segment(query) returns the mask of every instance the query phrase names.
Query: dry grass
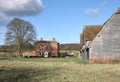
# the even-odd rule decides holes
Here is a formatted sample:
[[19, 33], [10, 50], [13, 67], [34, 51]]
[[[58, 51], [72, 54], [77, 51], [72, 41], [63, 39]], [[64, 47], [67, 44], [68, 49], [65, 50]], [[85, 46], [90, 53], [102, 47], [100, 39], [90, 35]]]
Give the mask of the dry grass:
[[120, 82], [120, 64], [88, 64], [75, 58], [54, 58], [56, 59], [50, 58], [40, 58], [34, 59], [36, 58], [30, 59], [32, 58], [28, 59], [28, 58], [26, 59], [4, 59], [0, 60], [0, 82]]

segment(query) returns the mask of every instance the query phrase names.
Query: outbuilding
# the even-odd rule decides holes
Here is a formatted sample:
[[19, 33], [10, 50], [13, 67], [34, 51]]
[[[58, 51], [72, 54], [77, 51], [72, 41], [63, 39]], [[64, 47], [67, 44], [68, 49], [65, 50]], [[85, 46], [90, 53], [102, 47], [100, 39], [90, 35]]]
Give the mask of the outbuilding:
[[94, 25], [85, 26], [82, 34], [81, 35], [81, 50], [80, 50], [82, 58], [87, 61], [92, 62], [107, 62], [105, 63], [114, 62], [120, 62], [120, 7], [103, 25], [94, 26]]

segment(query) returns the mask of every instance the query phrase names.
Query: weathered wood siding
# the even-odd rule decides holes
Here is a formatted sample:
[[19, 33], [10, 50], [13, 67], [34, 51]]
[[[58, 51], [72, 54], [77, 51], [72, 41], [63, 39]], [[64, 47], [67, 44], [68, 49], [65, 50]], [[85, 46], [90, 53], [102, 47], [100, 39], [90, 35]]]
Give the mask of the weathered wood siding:
[[110, 60], [108, 59], [113, 60], [119, 60], [120, 58], [120, 14], [114, 14], [106, 23], [102, 29], [98, 34], [94, 40], [92, 42], [90, 46], [89, 53], [90, 60]]

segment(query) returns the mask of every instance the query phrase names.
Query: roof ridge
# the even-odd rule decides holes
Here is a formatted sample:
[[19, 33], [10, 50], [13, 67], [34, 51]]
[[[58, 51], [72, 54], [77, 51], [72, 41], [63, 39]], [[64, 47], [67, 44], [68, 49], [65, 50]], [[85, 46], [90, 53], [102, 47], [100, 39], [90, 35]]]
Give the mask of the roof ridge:
[[120, 14], [120, 7], [116, 10], [115, 14]]

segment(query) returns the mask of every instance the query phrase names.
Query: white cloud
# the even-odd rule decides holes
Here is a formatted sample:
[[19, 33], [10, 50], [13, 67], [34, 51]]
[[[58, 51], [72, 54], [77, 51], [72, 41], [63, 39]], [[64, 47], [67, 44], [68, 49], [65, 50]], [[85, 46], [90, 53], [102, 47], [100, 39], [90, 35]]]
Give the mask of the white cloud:
[[89, 15], [90, 16], [98, 16], [99, 15], [100, 17], [100, 12], [103, 7], [108, 3], [108, 0], [102, 0], [100, 4], [97, 4], [99, 5], [95, 8], [89, 8], [85, 10], [85, 14]]
[[6, 32], [7, 31], [1, 30], [0, 29], [0, 34], [5, 34]]
[[14, 17], [19, 16], [31, 16], [36, 15], [40, 13], [43, 7], [42, 2], [41, 0], [0, 0], [0, 25], [6, 25], [4, 24], [8, 23], [9, 20]]
[[10, 19], [11, 17], [4, 14], [5, 13], [0, 13], [0, 27], [2, 25], [6, 25]]
[[95, 8], [90, 8], [86, 10], [85, 9], [85, 13], [88, 15], [93, 16], [97, 16], [99, 13], [99, 9], [98, 8], [94, 9]]
[[1, 37], [0, 36], [0, 41], [4, 41], [6, 39]]
[[107, 4], [107, 1], [105, 1], [107, 0], [103, 1], [103, 4]]
[[104, 0], [99, 6], [102, 7], [108, 3], [108, 0]]

